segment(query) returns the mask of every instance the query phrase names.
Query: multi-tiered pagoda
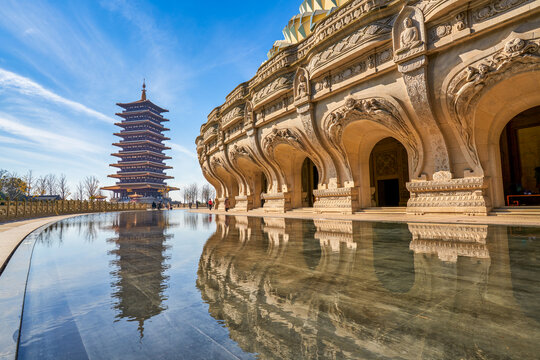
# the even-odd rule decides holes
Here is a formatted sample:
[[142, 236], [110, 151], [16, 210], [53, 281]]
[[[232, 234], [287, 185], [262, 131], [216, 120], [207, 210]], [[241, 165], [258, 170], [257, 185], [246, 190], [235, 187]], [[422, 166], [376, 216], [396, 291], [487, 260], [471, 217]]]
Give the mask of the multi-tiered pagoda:
[[122, 122], [114, 124], [122, 128], [121, 132], [113, 134], [123, 139], [119, 142], [112, 144], [122, 149], [118, 152], [111, 155], [121, 158], [119, 162], [110, 166], [119, 168], [118, 173], [108, 177], [119, 179], [116, 185], [102, 188], [114, 192], [114, 198], [118, 201], [126, 201], [130, 199], [136, 199], [141, 202], [149, 202], [168, 199], [168, 191], [179, 190], [166, 185], [165, 180], [174, 178], [165, 174], [164, 170], [173, 168], [164, 164], [164, 160], [172, 159], [164, 154], [164, 150], [171, 149], [161, 142], [169, 139], [161, 133], [170, 130], [161, 124], [169, 120], [160, 115], [169, 111], [156, 105], [146, 98], [146, 87], [143, 82], [142, 96], [139, 101], [128, 103], [117, 103], [124, 111], [115, 115], [124, 118]]

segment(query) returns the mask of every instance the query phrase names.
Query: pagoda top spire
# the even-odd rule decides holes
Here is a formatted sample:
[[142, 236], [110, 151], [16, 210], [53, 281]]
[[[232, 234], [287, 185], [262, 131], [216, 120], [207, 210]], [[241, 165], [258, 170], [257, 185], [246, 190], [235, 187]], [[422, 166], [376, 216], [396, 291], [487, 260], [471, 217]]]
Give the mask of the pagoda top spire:
[[142, 101], [146, 100], [146, 90], [145, 79], [143, 79], [142, 91], [141, 100]]

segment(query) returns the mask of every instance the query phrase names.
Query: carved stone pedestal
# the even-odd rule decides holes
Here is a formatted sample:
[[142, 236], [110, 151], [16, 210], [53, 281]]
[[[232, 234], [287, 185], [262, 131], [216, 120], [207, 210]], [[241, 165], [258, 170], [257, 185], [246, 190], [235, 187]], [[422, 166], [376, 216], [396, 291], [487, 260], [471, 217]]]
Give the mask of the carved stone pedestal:
[[338, 213], [351, 214], [359, 208], [359, 194], [358, 187], [347, 187], [343, 188], [330, 189], [318, 190], [314, 190], [313, 194], [315, 195], [314, 210], [321, 213], [323, 212], [328, 213]]
[[456, 263], [459, 256], [470, 257], [481, 259], [490, 259], [489, 250], [486, 244], [488, 229], [487, 225], [444, 224], [443, 224], [409, 224], [409, 229], [412, 234], [413, 238], [410, 244], [410, 249], [418, 254], [436, 254], [442, 261]]
[[281, 192], [277, 193], [272, 193], [270, 194], [266, 193], [262, 195], [262, 196], [265, 201], [263, 208], [265, 212], [283, 213], [288, 210], [292, 209], [291, 196], [290, 192]]
[[488, 186], [488, 178], [484, 177], [469, 177], [456, 179], [452, 179], [450, 175], [440, 175], [434, 174], [434, 180], [428, 181], [413, 181], [406, 184], [407, 188], [411, 195], [407, 205], [407, 214], [414, 214], [439, 213], [449, 213], [473, 215], [486, 215], [491, 209], [491, 205], [486, 195], [486, 190]]
[[254, 203], [253, 199], [253, 195], [249, 195], [251, 196], [237, 196], [235, 197], [236, 203], [234, 209], [240, 211], [247, 211], [253, 209], [253, 203]]
[[225, 197], [221, 197], [223, 198], [218, 198], [217, 204], [215, 204], [215, 208], [218, 210], [225, 210]]

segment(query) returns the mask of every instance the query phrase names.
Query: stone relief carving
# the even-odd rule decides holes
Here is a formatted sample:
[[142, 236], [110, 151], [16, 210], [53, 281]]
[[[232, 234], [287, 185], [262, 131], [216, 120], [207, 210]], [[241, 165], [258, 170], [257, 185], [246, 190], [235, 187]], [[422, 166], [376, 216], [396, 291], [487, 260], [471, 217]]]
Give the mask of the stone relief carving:
[[387, 128], [404, 144], [411, 156], [413, 175], [417, 176], [419, 166], [422, 154], [422, 146], [418, 136], [412, 126], [402, 118], [399, 112], [391, 102], [383, 98], [370, 98], [357, 100], [351, 97], [346, 100], [345, 105], [335, 110], [326, 117], [323, 121], [323, 131], [326, 137], [329, 141], [340, 153], [345, 163], [348, 164], [348, 162], [345, 148], [342, 142], [343, 131], [348, 124], [360, 120], [369, 120], [381, 124]]
[[365, 26], [359, 29], [352, 34], [347, 36], [335, 44], [329, 47], [325, 50], [315, 55], [311, 60], [307, 68], [310, 71], [320, 67], [329, 62], [341, 56], [345, 53], [367, 42], [384, 35], [391, 33], [394, 17], [389, 17], [382, 20]]
[[299, 68], [296, 73], [294, 81], [294, 99], [297, 100], [310, 96], [309, 75], [305, 69]]
[[236, 107], [229, 111], [229, 112], [225, 113], [221, 119], [221, 123], [223, 127], [236, 120], [243, 117], [244, 115], [244, 105], [243, 105]]
[[251, 102], [252, 101], [247, 101], [245, 106], [244, 117], [244, 125], [251, 128], [254, 127], [255, 121], [255, 116], [253, 110], [253, 106]]
[[459, 256], [487, 259], [490, 259], [489, 250], [486, 243], [488, 232], [488, 225], [436, 224], [418, 224], [410, 223], [408, 226], [413, 238], [410, 244], [410, 249], [416, 253], [429, 254], [436, 254], [442, 261], [455, 263]]
[[275, 147], [279, 144], [287, 144], [302, 151], [306, 152], [307, 150], [301, 138], [301, 136], [297, 130], [289, 128], [284, 128], [280, 129], [274, 126], [269, 134], [264, 138], [262, 142], [262, 146], [266, 154], [272, 157], [274, 152]]
[[211, 127], [207, 129], [204, 133], [203, 137], [205, 142], [207, 142], [209, 139], [215, 137], [213, 136], [217, 136], [218, 129], [218, 125], [216, 124]]
[[242, 157], [247, 157], [253, 160], [253, 157], [247, 147], [243, 146], [239, 146], [235, 144], [235, 145], [232, 146], [232, 148], [229, 153], [229, 157], [233, 163], [234, 162], [237, 161], [238, 158], [244, 156]]
[[466, 209], [465, 213], [471, 215], [486, 215], [492, 206], [485, 195], [485, 191], [488, 186], [488, 180], [483, 177], [471, 177], [452, 179], [450, 172], [442, 172], [441, 176], [432, 181], [415, 181], [407, 183], [406, 186], [411, 195], [407, 205], [407, 212], [415, 214], [423, 214], [431, 212], [445, 212], [450, 213], [457, 212], [461, 212]]
[[408, 59], [424, 52], [427, 50], [426, 43], [426, 37], [424, 23], [424, 18], [422, 12], [417, 8], [405, 6], [398, 16], [392, 30], [394, 53], [394, 61], [399, 62]]
[[295, 73], [289, 73], [279, 77], [274, 80], [255, 93], [253, 97], [253, 103], [257, 104], [268, 97], [281, 90], [288, 89], [292, 87], [293, 78]]
[[287, 110], [291, 104], [292, 105], [294, 101], [294, 97], [292, 95], [288, 95], [283, 97], [264, 106], [262, 109], [255, 113], [255, 118], [256, 122], [261, 121], [265, 121], [267, 117], [268, 117], [277, 112], [284, 109]]
[[218, 167], [225, 167], [225, 165], [224, 160], [219, 157], [215, 156], [211, 159], [210, 165], [211, 165], [214, 169]]
[[498, 15], [500, 13], [508, 11], [512, 9], [525, 3], [532, 2], [529, 0], [496, 0], [498, 1], [493, 1], [477, 9], [473, 12], [472, 17], [473, 21], [477, 23], [482, 22], [489, 19], [494, 16]]
[[475, 174], [483, 176], [483, 170], [481, 166], [474, 138], [474, 109], [484, 91], [501, 80], [518, 73], [536, 70], [540, 70], [540, 55], [538, 42], [526, 40], [519, 38], [515, 38], [506, 42], [504, 47], [491, 56], [468, 66], [454, 76], [450, 82], [447, 91], [447, 106], [453, 120], [452, 125], [459, 138], [462, 142], [466, 150], [466, 155]]
[[387, 48], [378, 52], [374, 55], [372, 54], [364, 57], [360, 60], [333, 75], [320, 78], [313, 82], [312, 90], [312, 94], [315, 95], [320, 92], [353, 77], [363, 73], [375, 67], [391, 61], [393, 52], [391, 48]]
[[459, 13], [451, 20], [437, 25], [431, 28], [428, 32], [428, 38], [431, 43], [436, 42], [451, 34], [455, 31], [459, 31], [463, 30], [468, 27], [467, 20], [467, 12], [464, 11]]

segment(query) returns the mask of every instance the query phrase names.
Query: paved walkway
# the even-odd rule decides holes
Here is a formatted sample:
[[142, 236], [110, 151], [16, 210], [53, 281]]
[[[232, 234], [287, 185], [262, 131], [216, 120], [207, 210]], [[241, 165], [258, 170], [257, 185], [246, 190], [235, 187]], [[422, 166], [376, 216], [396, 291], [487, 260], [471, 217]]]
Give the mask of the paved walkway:
[[72, 214], [66, 215], [49, 217], [26, 220], [9, 222], [0, 224], [0, 273], [2, 272], [13, 252], [25, 237], [35, 230], [44, 225], [51, 224], [64, 219], [81, 215], [83, 214]]
[[210, 211], [206, 209], [192, 209], [191, 212], [213, 214], [242, 216], [273, 217], [304, 219], [329, 219], [344, 220], [367, 221], [373, 221], [417, 223], [452, 223], [475, 224], [494, 224], [514, 226], [540, 226], [540, 216], [536, 214], [532, 215], [499, 215], [477, 216], [428, 214], [424, 215], [413, 215], [402, 213], [358, 213], [349, 215], [345, 214], [318, 214], [311, 212], [294, 211], [281, 214], [279, 213], [266, 213], [260, 210], [252, 210], [247, 212], [231, 210], [227, 212], [214, 210]]

